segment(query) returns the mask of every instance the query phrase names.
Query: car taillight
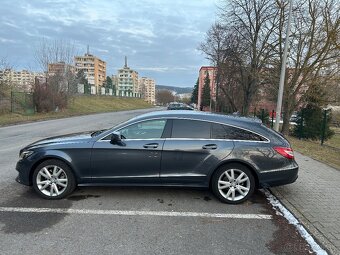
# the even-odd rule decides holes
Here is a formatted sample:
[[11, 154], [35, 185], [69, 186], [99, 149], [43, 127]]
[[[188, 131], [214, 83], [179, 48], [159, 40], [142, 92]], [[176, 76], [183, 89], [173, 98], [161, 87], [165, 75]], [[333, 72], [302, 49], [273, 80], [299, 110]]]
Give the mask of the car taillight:
[[294, 159], [294, 154], [292, 149], [288, 147], [274, 147], [274, 150], [284, 157], [288, 159]]

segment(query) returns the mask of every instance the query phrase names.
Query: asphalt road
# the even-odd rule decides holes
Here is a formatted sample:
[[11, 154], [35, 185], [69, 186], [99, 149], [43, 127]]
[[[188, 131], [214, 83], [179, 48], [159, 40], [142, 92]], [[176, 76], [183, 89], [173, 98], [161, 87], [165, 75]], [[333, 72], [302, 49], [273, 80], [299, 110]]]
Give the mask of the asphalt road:
[[275, 212], [267, 202], [263, 193], [258, 192], [248, 201], [240, 205], [225, 205], [216, 200], [209, 190], [201, 190], [177, 188], [121, 188], [85, 187], [79, 188], [67, 199], [56, 201], [43, 200], [37, 197], [32, 189], [21, 185], [15, 182], [16, 173], [15, 166], [20, 148], [36, 140], [51, 136], [69, 133], [107, 128], [135, 116], [151, 110], [130, 111], [100, 114], [24, 124], [0, 128], [0, 254], [201, 254], [310, 254], [306, 243], [286, 220]]

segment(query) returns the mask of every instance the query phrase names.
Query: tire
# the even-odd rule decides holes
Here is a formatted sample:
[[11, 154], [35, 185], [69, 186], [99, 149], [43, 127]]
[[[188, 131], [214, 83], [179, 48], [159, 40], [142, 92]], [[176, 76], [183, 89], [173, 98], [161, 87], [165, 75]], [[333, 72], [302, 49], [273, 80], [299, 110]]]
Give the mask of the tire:
[[[245, 201], [254, 193], [255, 187], [255, 180], [253, 175], [251, 171], [245, 165], [235, 163], [231, 163], [220, 167], [215, 171], [213, 175], [211, 184], [214, 195], [220, 200], [225, 203], [232, 204], [239, 204]], [[235, 173], [233, 178], [232, 173]], [[237, 178], [240, 177], [240, 179]]]
[[54, 200], [61, 199], [67, 196], [72, 193], [76, 186], [76, 183], [74, 175], [69, 166], [63, 162], [59, 160], [51, 159], [52, 160], [47, 160], [38, 165], [34, 171], [32, 179], [33, 187], [36, 192], [40, 196], [45, 199]]

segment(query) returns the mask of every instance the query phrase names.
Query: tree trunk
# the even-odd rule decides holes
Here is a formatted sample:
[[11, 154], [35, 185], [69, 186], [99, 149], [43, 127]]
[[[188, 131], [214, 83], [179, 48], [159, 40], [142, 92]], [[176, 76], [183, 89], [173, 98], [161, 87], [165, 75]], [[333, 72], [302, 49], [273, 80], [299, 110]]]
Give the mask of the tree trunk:
[[281, 131], [285, 136], [289, 134], [289, 126], [290, 126], [289, 122], [291, 115], [292, 114], [290, 109], [289, 108], [289, 104], [286, 102], [284, 102], [283, 113], [284, 111], [283, 122], [282, 129]]
[[[296, 105], [289, 100], [295, 100], [294, 96], [292, 94], [289, 98], [289, 96], [285, 96], [290, 92], [288, 92], [289, 88], [287, 89], [285, 89], [285, 94], [283, 104], [283, 114], [284, 112], [283, 120], [282, 131], [281, 131], [285, 136], [289, 134], [289, 132], [290, 124], [289, 124], [291, 116], [293, 112], [295, 107], [293, 106]], [[289, 87], [287, 83], [285, 87]]]

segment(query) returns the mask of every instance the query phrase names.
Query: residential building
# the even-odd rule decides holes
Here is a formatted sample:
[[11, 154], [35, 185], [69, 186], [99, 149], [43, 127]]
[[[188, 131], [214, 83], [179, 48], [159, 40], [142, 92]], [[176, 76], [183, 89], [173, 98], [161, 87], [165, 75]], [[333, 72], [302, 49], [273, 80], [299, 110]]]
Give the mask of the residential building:
[[206, 78], [207, 74], [209, 74], [210, 84], [210, 96], [211, 100], [216, 101], [216, 84], [215, 80], [216, 78], [217, 68], [212, 66], [202, 66], [199, 71], [199, 77], [198, 96], [198, 109], [201, 109], [202, 99], [205, 76]]
[[141, 77], [139, 80], [139, 87], [141, 92], [141, 96], [143, 99], [151, 104], [155, 104], [155, 80], [151, 78], [145, 77]]
[[36, 77], [40, 78], [45, 76], [44, 73], [37, 72], [33, 72], [26, 70], [17, 71], [10, 69], [6, 69], [4, 70], [0, 70], [0, 81], [4, 81], [9, 83], [10, 85], [19, 90], [28, 92], [32, 90], [33, 88], [34, 82]]
[[128, 67], [127, 63], [127, 59], [125, 56], [125, 63], [124, 67], [118, 70], [117, 79], [117, 83], [116, 94], [117, 96], [136, 97], [140, 97], [140, 93], [138, 77], [138, 72], [133, 70]]
[[54, 63], [48, 64], [48, 74], [49, 76], [57, 74], [65, 74], [70, 71], [71, 72], [74, 74], [76, 73], [76, 69], [75, 66], [68, 64], [67, 64], [64, 62], [57, 62], [59, 63]]
[[89, 84], [95, 86], [97, 92], [100, 91], [100, 87], [103, 86], [104, 82], [106, 78], [106, 62], [93, 55], [89, 54], [89, 52], [88, 52], [83, 56], [75, 56], [75, 64], [76, 72], [83, 70]]

